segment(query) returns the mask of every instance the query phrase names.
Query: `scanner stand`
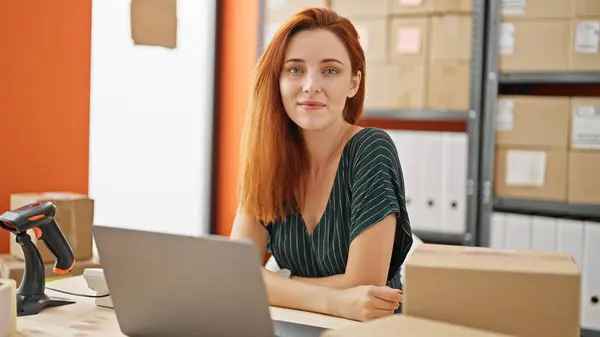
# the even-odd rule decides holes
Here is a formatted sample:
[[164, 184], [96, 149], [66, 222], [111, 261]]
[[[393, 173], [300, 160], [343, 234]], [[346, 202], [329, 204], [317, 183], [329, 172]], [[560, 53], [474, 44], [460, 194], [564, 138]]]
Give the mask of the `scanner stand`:
[[22, 280], [17, 290], [17, 316], [26, 316], [39, 314], [46, 307], [58, 306], [70, 304], [74, 304], [76, 302], [69, 299], [57, 297], [50, 297], [45, 294], [45, 271], [44, 264], [38, 249], [32, 241], [30, 235], [25, 232], [16, 234], [16, 241], [22, 248], [24, 254], [25, 264], [25, 268]]

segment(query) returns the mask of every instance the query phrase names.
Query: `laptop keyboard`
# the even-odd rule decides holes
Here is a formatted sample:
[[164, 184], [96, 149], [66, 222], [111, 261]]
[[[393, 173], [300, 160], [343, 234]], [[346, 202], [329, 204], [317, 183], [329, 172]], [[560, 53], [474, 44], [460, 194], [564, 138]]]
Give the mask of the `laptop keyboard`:
[[273, 323], [276, 337], [319, 337], [325, 329], [325, 328], [295, 323], [273, 320]]

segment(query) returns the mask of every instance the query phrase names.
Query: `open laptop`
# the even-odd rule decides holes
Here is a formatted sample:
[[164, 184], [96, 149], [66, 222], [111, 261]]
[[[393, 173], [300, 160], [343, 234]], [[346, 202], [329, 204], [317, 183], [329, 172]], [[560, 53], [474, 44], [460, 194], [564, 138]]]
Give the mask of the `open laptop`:
[[212, 236], [194, 237], [95, 225], [93, 232], [104, 274], [121, 331], [128, 336], [245, 336], [249, 337], [286, 336], [319, 336], [326, 328], [271, 320], [266, 290], [261, 276], [258, 249], [249, 241], [233, 241], [226, 237]]

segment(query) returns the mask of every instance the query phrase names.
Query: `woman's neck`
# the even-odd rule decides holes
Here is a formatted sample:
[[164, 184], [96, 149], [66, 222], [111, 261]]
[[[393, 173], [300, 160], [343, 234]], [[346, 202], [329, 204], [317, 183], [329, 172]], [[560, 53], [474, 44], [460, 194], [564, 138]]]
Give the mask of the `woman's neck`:
[[304, 131], [303, 135], [309, 157], [311, 174], [318, 174], [323, 168], [328, 166], [331, 162], [342, 150], [352, 125], [344, 121], [342, 122], [333, 124], [332, 126], [326, 129], [315, 131]]

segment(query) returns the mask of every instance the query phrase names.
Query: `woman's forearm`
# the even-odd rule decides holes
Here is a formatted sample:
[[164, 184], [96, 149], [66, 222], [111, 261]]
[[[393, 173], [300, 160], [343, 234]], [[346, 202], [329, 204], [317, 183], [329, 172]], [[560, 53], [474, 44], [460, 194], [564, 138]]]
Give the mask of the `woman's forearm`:
[[337, 275], [330, 276], [326, 277], [312, 278], [298, 277], [294, 275], [293, 280], [299, 281], [305, 283], [319, 285], [334, 288], [343, 289], [347, 289], [357, 285], [351, 283], [348, 277], [344, 274], [339, 274]]
[[284, 277], [268, 270], [263, 267], [262, 274], [266, 285], [269, 302], [270, 305], [315, 312], [331, 315], [338, 315], [335, 304], [336, 296], [341, 290], [316, 284], [312, 284]]

